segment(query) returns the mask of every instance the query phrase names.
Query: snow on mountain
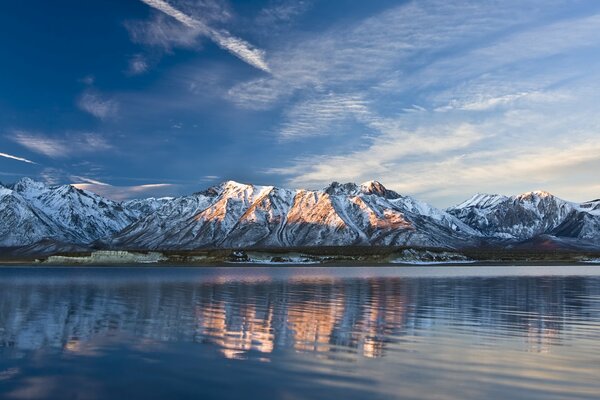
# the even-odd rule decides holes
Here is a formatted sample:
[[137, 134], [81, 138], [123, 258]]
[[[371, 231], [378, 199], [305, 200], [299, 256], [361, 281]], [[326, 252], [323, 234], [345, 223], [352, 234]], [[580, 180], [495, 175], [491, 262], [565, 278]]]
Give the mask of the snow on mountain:
[[216, 247], [226, 240], [227, 236], [231, 232], [248, 209], [273, 187], [245, 185], [230, 180], [220, 185], [190, 196], [175, 199], [162, 207], [154, 213], [136, 222], [122, 232], [115, 236], [112, 246], [132, 248], [182, 248], [186, 249], [204, 247]]
[[582, 203], [579, 206], [580, 210], [585, 211], [594, 215], [599, 215], [600, 217], [600, 199], [595, 200]]
[[183, 232], [187, 224], [185, 220], [191, 215], [194, 215], [209, 206], [212, 198], [211, 195], [196, 194], [194, 195], [174, 198], [170, 201], [165, 203], [154, 212], [149, 214], [130, 225], [113, 237], [112, 246], [119, 248], [160, 248], [162, 245], [164, 249], [171, 248], [175, 248], [180, 235], [186, 236]]
[[364, 245], [402, 245], [452, 247], [468, 244], [478, 233], [454, 217], [425, 204], [388, 190], [377, 182], [369, 182], [362, 185], [333, 183], [321, 191], [291, 190], [267, 186], [254, 186], [230, 181], [186, 199], [194, 202], [193, 206], [182, 209], [175, 203], [176, 215], [172, 215], [173, 207], [169, 202], [160, 210], [140, 220], [114, 237], [113, 246], [117, 247], [157, 249], [162, 248], [178, 248], [187, 249], [203, 247], [254, 247]]
[[34, 207], [43, 213], [56, 225], [60, 227], [64, 237], [75, 243], [90, 243], [96, 240], [109, 237], [116, 233], [135, 221], [135, 214], [127, 210], [119, 203], [109, 200], [90, 192], [76, 188], [70, 185], [54, 186], [48, 186], [40, 182], [34, 181], [28, 178], [24, 178], [13, 185], [13, 190], [25, 199]]
[[600, 238], [600, 215], [596, 215], [594, 202], [585, 203], [580, 205], [560, 199], [545, 191], [534, 191], [511, 197], [478, 194], [457, 206], [447, 209], [448, 213], [452, 214], [487, 237], [511, 240], [526, 240], [541, 235], [547, 234], [559, 237], [574, 238], [589, 240]]
[[142, 218], [155, 212], [159, 209], [165, 204], [173, 201], [175, 199], [171, 197], [165, 197], [159, 198], [149, 197], [151, 198], [135, 199], [129, 200], [122, 203], [123, 208], [132, 214], [136, 220]]
[[8, 247], [28, 245], [38, 242], [49, 237], [55, 237], [59, 239], [64, 239], [65, 237], [61, 230], [62, 229], [43, 213], [33, 207], [21, 196], [16, 192], [6, 187], [0, 186], [0, 247]]
[[69, 185], [51, 186], [25, 178], [10, 187], [0, 186], [0, 247], [40, 245], [44, 249], [103, 244], [116, 249], [192, 249], [208, 247], [226, 248], [378, 245], [454, 248], [475, 246], [485, 242], [520, 243], [540, 237], [551, 237], [572, 245], [600, 246], [600, 200], [578, 204], [564, 201], [542, 190], [510, 197], [498, 195], [477, 194], [470, 199], [445, 211], [387, 189], [376, 180], [360, 184], [334, 182], [322, 190], [292, 190], [269, 186], [256, 186], [229, 181], [192, 195], [183, 197], [138, 199], [119, 203]]

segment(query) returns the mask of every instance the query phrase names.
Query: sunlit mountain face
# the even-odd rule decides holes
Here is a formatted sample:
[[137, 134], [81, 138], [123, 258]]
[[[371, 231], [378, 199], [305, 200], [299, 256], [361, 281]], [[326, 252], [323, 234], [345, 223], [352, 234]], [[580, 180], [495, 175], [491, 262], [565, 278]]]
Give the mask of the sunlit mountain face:
[[166, 250], [190, 250], [208, 248], [272, 248], [328, 246], [405, 246], [453, 249], [492, 246], [502, 247], [540, 242], [556, 248], [595, 249], [600, 243], [600, 214], [594, 201], [580, 204], [563, 200], [547, 192], [536, 191], [510, 197], [478, 194], [458, 205], [443, 211], [413, 198], [399, 194], [374, 181], [365, 182], [361, 185], [332, 183], [322, 190], [288, 189], [271, 186], [259, 186], [229, 181], [189, 196], [141, 199], [116, 202], [90, 192], [67, 185], [51, 186], [25, 178], [15, 184], [2, 187], [0, 194], [0, 212], [3, 216], [0, 243], [4, 248], [24, 248], [23, 253], [55, 253], [61, 251], [81, 251], [91, 248]]

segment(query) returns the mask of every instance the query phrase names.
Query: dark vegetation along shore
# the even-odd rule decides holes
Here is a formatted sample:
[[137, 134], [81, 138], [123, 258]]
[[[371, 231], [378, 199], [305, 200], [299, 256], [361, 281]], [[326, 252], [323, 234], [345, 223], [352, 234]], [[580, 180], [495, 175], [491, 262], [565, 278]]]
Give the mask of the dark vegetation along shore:
[[209, 249], [182, 251], [106, 250], [63, 252], [40, 257], [0, 254], [0, 263], [6, 265], [177, 265], [201, 266], [228, 265], [309, 265], [314, 264], [337, 265], [506, 265], [510, 264], [521, 265], [600, 263], [600, 251], [579, 251], [571, 250], [478, 248], [457, 250], [430, 248], [400, 247], [371, 247], [349, 246], [345, 247], [262, 248], [238, 249]]

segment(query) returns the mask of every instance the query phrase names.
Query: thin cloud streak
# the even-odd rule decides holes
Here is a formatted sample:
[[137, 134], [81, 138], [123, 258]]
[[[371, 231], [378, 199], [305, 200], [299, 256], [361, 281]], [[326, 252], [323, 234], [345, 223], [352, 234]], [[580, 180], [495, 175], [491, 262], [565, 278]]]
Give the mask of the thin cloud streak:
[[82, 181], [86, 183], [95, 185], [104, 186], [111, 186], [107, 183], [103, 182], [90, 178], [76, 175], [72, 175], [71, 178], [73, 180]]
[[104, 197], [117, 201], [121, 201], [150, 196], [157, 196], [164, 197], [169, 195], [170, 193], [177, 185], [168, 183], [163, 183], [147, 184], [131, 186], [115, 186], [101, 182], [97, 183], [90, 183], [88, 178], [86, 183], [72, 183], [71, 186], [84, 190], [92, 192]]
[[86, 90], [80, 97], [77, 104], [80, 109], [102, 120], [115, 116], [118, 110], [118, 103], [112, 99], [105, 98], [91, 90]]
[[25, 158], [12, 155], [5, 153], [0, 152], [0, 157], [2, 157], [19, 161], [31, 164], [38, 164], [35, 162]]
[[220, 47], [252, 66], [263, 71], [270, 73], [271, 71], [265, 59], [265, 51], [256, 48], [246, 41], [232, 35], [227, 30], [217, 30], [210, 27], [203, 22], [194, 18], [175, 8], [165, 1], [161, 0], [139, 0], [150, 6], [177, 20], [189, 28], [194, 30], [208, 37], [212, 40]]
[[72, 133], [59, 137], [51, 137], [46, 135], [30, 133], [25, 131], [14, 131], [10, 138], [17, 143], [31, 151], [38, 153], [51, 158], [66, 158], [78, 154], [109, 150], [113, 147], [102, 137], [93, 133]]

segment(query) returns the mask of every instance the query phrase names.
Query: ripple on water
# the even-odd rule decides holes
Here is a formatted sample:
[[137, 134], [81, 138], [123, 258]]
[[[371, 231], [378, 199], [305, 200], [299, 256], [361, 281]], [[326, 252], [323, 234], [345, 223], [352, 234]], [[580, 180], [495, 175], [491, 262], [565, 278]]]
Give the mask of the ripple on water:
[[600, 369], [600, 277], [589, 270], [571, 275], [556, 270], [502, 275], [507, 269], [487, 270], [479, 277], [474, 269], [444, 267], [444, 276], [435, 276], [440, 269], [372, 268], [301, 268], [270, 269], [265, 267], [241, 269], [113, 269], [0, 269], [0, 397], [64, 398], [85, 391], [87, 398], [106, 398], [129, 392], [129, 397], [191, 396], [201, 392], [205, 398], [231, 398], [265, 396], [272, 398], [509, 398], [597, 398], [600, 388], [596, 378]]

